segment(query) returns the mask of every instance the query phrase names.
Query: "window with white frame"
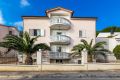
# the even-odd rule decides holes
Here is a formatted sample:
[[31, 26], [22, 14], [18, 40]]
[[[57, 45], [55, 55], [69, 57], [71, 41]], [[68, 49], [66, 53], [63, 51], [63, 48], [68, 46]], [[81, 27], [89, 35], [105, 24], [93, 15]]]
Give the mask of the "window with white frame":
[[9, 35], [13, 35], [13, 32], [11, 31], [9, 31]]
[[41, 36], [41, 37], [45, 36], [45, 30], [43, 29], [29, 29], [29, 34], [32, 36]]
[[86, 31], [84, 30], [79, 30], [79, 37], [86, 37]]
[[82, 30], [79, 30], [79, 37], [82, 37]]

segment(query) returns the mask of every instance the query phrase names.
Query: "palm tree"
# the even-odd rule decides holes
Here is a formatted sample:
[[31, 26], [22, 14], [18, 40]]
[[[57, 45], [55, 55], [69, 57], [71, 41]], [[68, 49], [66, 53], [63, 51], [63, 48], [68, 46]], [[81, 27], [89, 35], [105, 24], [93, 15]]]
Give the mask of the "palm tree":
[[22, 36], [11, 35], [7, 35], [4, 39], [4, 42], [0, 42], [0, 46], [3, 47], [15, 50], [19, 52], [21, 52], [25, 54], [26, 56], [25, 64], [32, 65], [33, 63], [32, 55], [38, 51], [39, 49], [44, 50], [50, 50], [50, 47], [47, 45], [43, 43], [35, 44], [35, 42], [39, 36], [37, 36], [33, 38], [31, 38], [27, 32], [23, 32]]
[[88, 58], [89, 56], [88, 61], [90, 62], [94, 61], [92, 60], [96, 58], [96, 55], [100, 54], [104, 56], [106, 56], [104, 55], [110, 51], [106, 49], [104, 49], [104, 44], [105, 46], [106, 42], [99, 42], [93, 45], [93, 38], [90, 42], [89, 44], [86, 40], [82, 39], [81, 42], [84, 44], [79, 44], [74, 46], [72, 50], [74, 55], [81, 55], [81, 51], [84, 49], [86, 49], [88, 53]]

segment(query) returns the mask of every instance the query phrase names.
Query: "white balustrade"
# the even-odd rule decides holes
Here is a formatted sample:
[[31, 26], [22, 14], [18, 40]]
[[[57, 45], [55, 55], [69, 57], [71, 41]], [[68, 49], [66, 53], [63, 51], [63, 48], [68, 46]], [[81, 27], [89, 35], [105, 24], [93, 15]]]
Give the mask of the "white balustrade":
[[58, 24], [71, 25], [71, 22], [68, 20], [64, 18], [60, 17], [52, 17], [50, 20], [51, 25]]
[[58, 42], [56, 41], [61, 42], [70, 42], [70, 37], [63, 35], [58, 35], [54, 36], [51, 36], [51, 37], [52, 42]]
[[50, 58], [53, 59], [69, 59], [70, 57], [69, 58], [69, 53], [65, 52], [50, 52]]

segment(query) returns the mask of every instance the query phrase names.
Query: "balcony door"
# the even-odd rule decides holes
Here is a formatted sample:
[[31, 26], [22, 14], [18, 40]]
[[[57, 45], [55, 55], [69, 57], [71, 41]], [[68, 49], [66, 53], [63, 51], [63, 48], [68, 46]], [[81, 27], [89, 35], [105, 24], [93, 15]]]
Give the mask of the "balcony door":
[[[64, 52], [61, 50], [63, 50], [62, 46], [57, 46], [57, 52], [60, 53], [56, 55], [59, 55], [57, 56], [61, 58], [63, 56], [61, 52]], [[56, 59], [56, 63], [59, 63], [57, 64], [62, 63], [63, 63], [63, 60], [61, 59]]]
[[57, 47], [57, 52], [62, 52], [62, 47], [60, 46]]
[[59, 35], [62, 35], [62, 32], [57, 32], [57, 40], [61, 41], [61, 36]]
[[53, 52], [66, 52], [66, 47], [59, 45], [52, 45], [51, 48]]
[[57, 32], [57, 35], [62, 35], [62, 32]]

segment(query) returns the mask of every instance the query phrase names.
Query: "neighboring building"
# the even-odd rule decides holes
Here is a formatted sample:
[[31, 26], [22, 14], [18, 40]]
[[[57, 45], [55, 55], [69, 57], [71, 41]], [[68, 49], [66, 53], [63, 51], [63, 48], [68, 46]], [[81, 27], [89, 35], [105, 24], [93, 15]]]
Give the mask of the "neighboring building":
[[[4, 41], [4, 39], [3, 38], [8, 35], [19, 35], [19, 31], [14, 27], [10, 26], [7, 26], [0, 24], [0, 42]], [[5, 55], [3, 54], [8, 50], [5, 48], [1, 48], [0, 46], [0, 54], [3, 55], [1, 54]], [[11, 51], [8, 55], [7, 53], [7, 56], [10, 56], [8, 57], [13, 56], [15, 55], [15, 51]]]
[[93, 39], [95, 44], [96, 30], [96, 17], [73, 17], [73, 11], [59, 7], [49, 10], [47, 10], [46, 13], [47, 16], [23, 16], [24, 27], [24, 31], [30, 32], [29, 33], [31, 37], [33, 37], [38, 35], [42, 36], [38, 39], [37, 43], [45, 43], [50, 46], [52, 51], [50, 52], [49, 53], [50, 56], [47, 58], [46, 57], [46, 61], [48, 61], [48, 63], [66, 63], [75, 62], [79, 62], [79, 59], [75, 59], [75, 60], [70, 58], [69, 54], [71, 53], [71, 48], [72, 50], [73, 46], [79, 44], [81, 39], [86, 39], [89, 43], [91, 39]]
[[104, 41], [108, 44], [104, 46], [105, 48], [111, 50], [109, 51], [113, 51], [113, 49], [118, 45], [120, 45], [120, 32], [114, 32], [114, 34], [112, 34], [109, 32], [103, 32], [99, 33], [96, 39], [96, 42]]
[[[120, 32], [113, 32], [115, 33], [107, 32], [103, 32], [99, 33], [96, 39], [96, 42], [100, 42], [105, 41], [106, 43], [107, 44], [103, 47], [106, 49], [111, 50], [109, 51], [113, 52], [113, 49], [118, 45], [120, 45]], [[115, 58], [114, 54], [106, 54], [106, 57], [105, 57], [108, 63], [109, 62], [116, 62], [116, 56]], [[101, 57], [102, 57], [102, 56], [101, 55]]]
[[19, 35], [19, 32], [16, 27], [11, 26], [7, 26], [0, 24], [0, 41], [3, 41], [3, 39], [6, 35], [10, 34], [8, 35]]

